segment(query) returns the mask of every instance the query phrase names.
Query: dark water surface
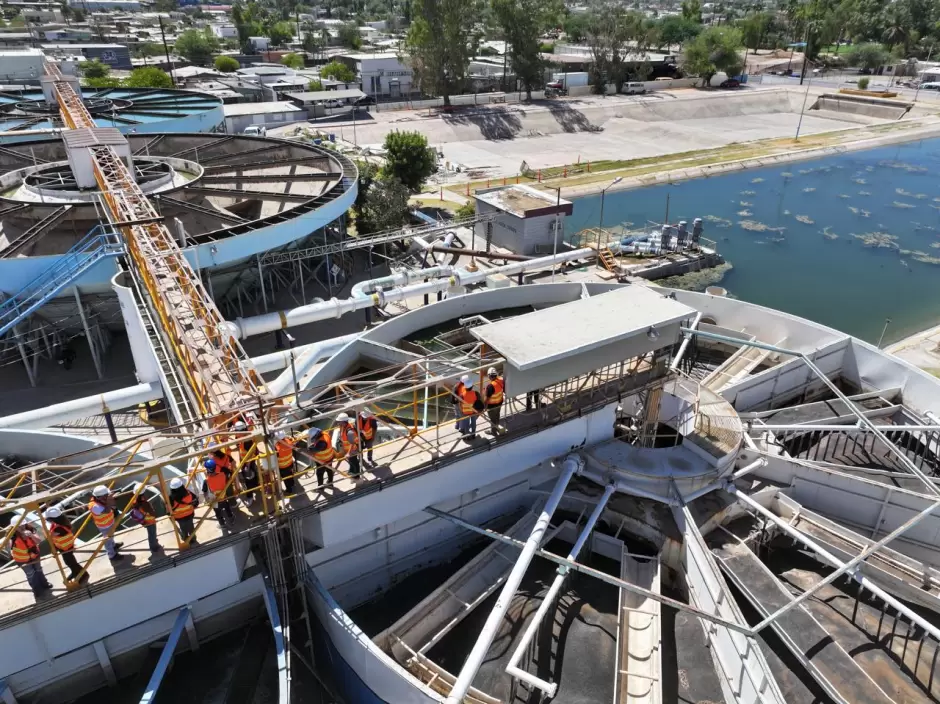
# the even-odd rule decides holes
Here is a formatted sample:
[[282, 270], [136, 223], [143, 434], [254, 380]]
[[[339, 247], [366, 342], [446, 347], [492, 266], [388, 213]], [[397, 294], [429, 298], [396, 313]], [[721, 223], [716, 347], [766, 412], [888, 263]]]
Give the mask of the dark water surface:
[[[669, 194], [669, 221], [705, 219], [705, 236], [718, 242], [719, 250], [734, 267], [721, 282], [732, 294], [741, 299], [799, 315], [876, 343], [887, 317], [892, 320], [884, 340], [888, 343], [940, 323], [940, 138], [820, 159], [629, 191], [607, 193], [604, 206], [604, 225], [638, 227], [650, 221], [662, 223]], [[575, 208], [564, 229], [570, 233], [599, 225], [600, 195], [575, 199]]]

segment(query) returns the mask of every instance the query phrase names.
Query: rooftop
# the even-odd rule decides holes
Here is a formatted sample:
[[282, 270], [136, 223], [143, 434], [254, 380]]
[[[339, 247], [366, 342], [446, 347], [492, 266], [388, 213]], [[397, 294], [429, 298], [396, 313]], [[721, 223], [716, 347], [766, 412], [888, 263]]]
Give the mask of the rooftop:
[[223, 106], [224, 116], [231, 117], [244, 115], [265, 114], [287, 112], [302, 112], [302, 109], [298, 107], [293, 103], [288, 101], [277, 101], [260, 103], [254, 102], [226, 105]]
[[361, 90], [354, 89], [314, 91], [287, 93], [287, 97], [306, 103], [327, 100], [338, 99], [342, 100], [349, 99], [356, 99], [366, 96]]
[[573, 207], [571, 201], [565, 200], [526, 185], [517, 184], [507, 187], [501, 187], [486, 191], [477, 191], [475, 197], [479, 200], [499, 209], [519, 217], [527, 217], [544, 213], [539, 211], [545, 209], [551, 209], [546, 212], [554, 212], [559, 206], [563, 206], [564, 211], [570, 214]]

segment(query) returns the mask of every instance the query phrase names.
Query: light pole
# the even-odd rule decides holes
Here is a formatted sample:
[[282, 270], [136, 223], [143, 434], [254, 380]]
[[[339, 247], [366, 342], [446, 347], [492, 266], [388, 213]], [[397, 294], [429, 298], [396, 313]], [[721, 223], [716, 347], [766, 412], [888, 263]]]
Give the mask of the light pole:
[[599, 258], [600, 252], [601, 233], [603, 229], [604, 204], [606, 191], [613, 186], [622, 181], [622, 177], [618, 176], [609, 184], [601, 190], [600, 213], [596, 248]]
[[795, 141], [798, 141], [803, 117], [810, 87], [812, 80], [812, 76], [810, 73], [810, 76], [806, 83], [806, 87], [804, 95], [804, 99], [802, 105], [797, 127], [795, 137]]
[[[914, 101], [916, 103], [922, 81], [919, 80], [917, 76], [917, 64], [915, 61], [915, 75], [914, 77], [917, 83], [915, 92]], [[931, 44], [925, 63], [929, 63], [933, 48]]]
[[877, 346], [879, 349], [882, 347], [882, 343], [887, 329], [891, 322], [891, 318], [886, 318], [883, 330], [879, 339]]
[[[557, 257], [558, 241], [561, 228], [560, 195], [561, 187], [555, 187], [557, 196], [556, 205], [556, 215], [555, 226], [553, 234], [553, 258]], [[551, 282], [554, 283], [555, 279], [555, 270], [556, 266], [553, 260], [552, 268]]]

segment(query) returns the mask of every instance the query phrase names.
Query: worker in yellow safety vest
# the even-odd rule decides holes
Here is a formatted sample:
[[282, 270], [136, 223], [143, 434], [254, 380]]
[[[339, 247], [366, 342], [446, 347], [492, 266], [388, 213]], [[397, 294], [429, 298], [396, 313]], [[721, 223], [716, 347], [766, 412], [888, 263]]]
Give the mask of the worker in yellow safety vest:
[[349, 466], [349, 475], [355, 478], [359, 477], [362, 473], [359, 456], [359, 437], [356, 429], [352, 424], [349, 415], [345, 412], [338, 414], [333, 435], [333, 446], [338, 458], [345, 458]]
[[145, 488], [136, 483], [134, 489], [137, 494], [136, 498], [130, 508], [130, 516], [131, 520], [145, 528], [148, 538], [148, 547], [153, 555], [160, 553], [163, 549], [158, 540], [156, 523], [157, 519], [156, 512], [152, 505], [145, 495]]
[[115, 499], [107, 486], [99, 485], [92, 490], [92, 497], [89, 503], [88, 508], [95, 525], [105, 542], [105, 547], [109, 558], [113, 563], [124, 559], [124, 556], [118, 553], [123, 544], [115, 542], [113, 537], [115, 530], [115, 510], [116, 504]]
[[190, 544], [196, 544], [194, 521], [195, 510], [198, 506], [198, 497], [186, 487], [181, 477], [174, 477], [170, 483], [170, 514], [176, 523], [179, 531], [181, 540]]
[[34, 594], [38, 599], [47, 590], [52, 588], [44, 574], [41, 566], [40, 543], [38, 533], [31, 525], [22, 524], [17, 527], [10, 544], [11, 559], [23, 569], [28, 583]]
[[501, 430], [500, 423], [501, 409], [504, 399], [504, 381], [495, 368], [492, 367], [487, 370], [488, 381], [484, 389], [484, 403], [491, 426], [491, 431], [493, 435], [497, 435]]
[[[45, 511], [43, 515], [47, 522], [47, 526], [52, 542], [65, 565], [71, 570], [67, 580], [72, 581], [82, 572], [82, 568], [74, 554], [75, 534], [69, 518], [57, 506], [52, 506]], [[81, 581], [86, 581], [89, 577], [88, 572], [82, 574]]]
[[295, 493], [296, 482], [295, 473], [296, 473], [294, 452], [295, 439], [285, 433], [281, 432], [275, 444], [279, 475], [283, 481], [285, 494], [292, 495]]
[[357, 416], [357, 427], [362, 448], [366, 451], [368, 463], [374, 467], [373, 448], [377, 435], [378, 425], [377, 420], [372, 412], [368, 409], [362, 409]]
[[336, 455], [331, 438], [329, 433], [317, 427], [311, 427], [307, 432], [307, 446], [316, 466], [316, 474], [318, 486], [321, 487], [334, 481], [334, 471], [332, 467], [332, 462]]
[[459, 410], [461, 415], [458, 424], [458, 429], [465, 440], [473, 440], [476, 436], [476, 424], [478, 415], [484, 408], [483, 403], [475, 389], [472, 382], [468, 380], [461, 395], [460, 405]]

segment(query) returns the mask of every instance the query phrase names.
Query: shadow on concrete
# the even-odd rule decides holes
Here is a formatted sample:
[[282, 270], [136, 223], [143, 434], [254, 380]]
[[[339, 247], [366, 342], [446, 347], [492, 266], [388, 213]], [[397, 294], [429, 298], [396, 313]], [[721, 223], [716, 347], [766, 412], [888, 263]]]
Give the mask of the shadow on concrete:
[[602, 132], [603, 128], [592, 123], [584, 113], [571, 107], [568, 103], [560, 103], [549, 103], [548, 108], [550, 113], [565, 133], [590, 132]]
[[466, 114], [459, 113], [441, 116], [444, 122], [450, 125], [461, 126], [475, 126], [479, 128], [481, 136], [487, 140], [512, 140], [522, 131], [522, 120], [517, 111], [504, 108], [493, 108]]

